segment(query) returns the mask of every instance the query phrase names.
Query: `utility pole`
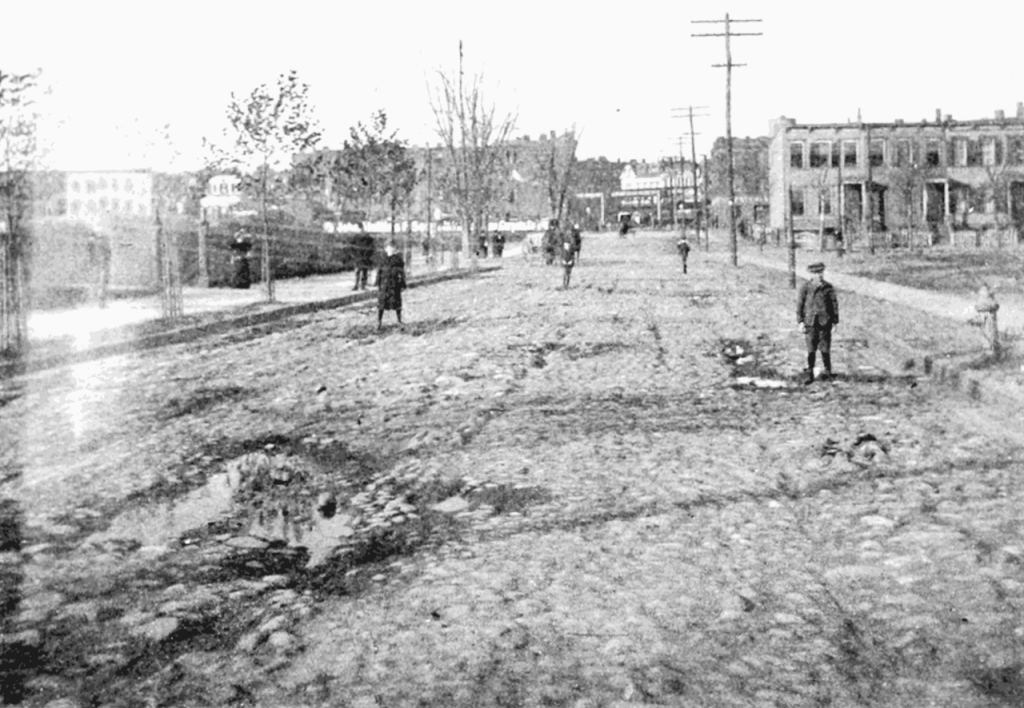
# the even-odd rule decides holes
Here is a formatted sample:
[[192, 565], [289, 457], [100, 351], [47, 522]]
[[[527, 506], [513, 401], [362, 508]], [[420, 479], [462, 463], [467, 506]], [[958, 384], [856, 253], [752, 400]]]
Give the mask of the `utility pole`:
[[727, 68], [726, 93], [726, 122], [728, 161], [730, 238], [732, 262], [733, 267], [738, 265], [737, 252], [737, 238], [735, 212], [735, 195], [733, 149], [731, 123], [731, 71], [734, 66], [741, 67], [746, 64], [733, 64], [731, 56], [731, 47], [730, 38], [736, 36], [759, 36], [763, 33], [739, 33], [731, 31], [731, 23], [740, 23], [761, 22], [761, 19], [751, 19], [733, 20], [727, 12], [724, 20], [697, 20], [690, 23], [725, 23], [725, 33], [694, 34], [690, 36], [698, 37], [725, 36], [726, 63], [711, 65], [716, 68], [723, 67]]
[[706, 209], [705, 209], [709, 186], [708, 162], [707, 155], [702, 155], [702, 172], [704, 201], [701, 206], [701, 213], [703, 217], [705, 240], [705, 250], [709, 252], [709, 247], [710, 219]]
[[[708, 113], [695, 114], [693, 110], [707, 110], [708, 106], [701, 106], [695, 107], [691, 105], [686, 108], [686, 113], [673, 116], [679, 118], [687, 117], [689, 122], [689, 133], [683, 133], [690, 137], [691, 157], [691, 173], [693, 184], [693, 203], [697, 220], [695, 226], [699, 246], [700, 230], [700, 225], [704, 219], [703, 208], [703, 203], [698, 207], [699, 193], [699, 187], [697, 177], [697, 169], [695, 145], [695, 136], [701, 134], [694, 131], [693, 118], [709, 117]], [[672, 109], [677, 111], [681, 111], [684, 109]]]
[[432, 147], [428, 144], [426, 149], [427, 175], [426, 224], [426, 232], [425, 237], [427, 245], [428, 262], [432, 268], [436, 261], [433, 249], [434, 245], [431, 240], [432, 212]]

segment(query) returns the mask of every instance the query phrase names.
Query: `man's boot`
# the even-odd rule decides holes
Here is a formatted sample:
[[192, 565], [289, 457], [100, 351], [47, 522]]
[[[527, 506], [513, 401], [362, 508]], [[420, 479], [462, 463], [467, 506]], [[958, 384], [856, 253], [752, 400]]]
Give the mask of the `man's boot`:
[[832, 379], [833, 376], [831, 367], [830, 352], [822, 352], [822, 358], [824, 370], [824, 374], [823, 378]]
[[814, 369], [816, 356], [814, 352], [812, 352], [807, 354], [807, 375], [805, 380], [805, 384], [809, 384], [813, 383], [814, 379]]

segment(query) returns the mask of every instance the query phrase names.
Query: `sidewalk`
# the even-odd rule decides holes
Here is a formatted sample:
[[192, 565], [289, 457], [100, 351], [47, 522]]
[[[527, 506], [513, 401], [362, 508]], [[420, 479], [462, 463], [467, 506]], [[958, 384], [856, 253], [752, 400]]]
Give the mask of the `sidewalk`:
[[[840, 258], [833, 251], [823, 252], [806, 249], [796, 249], [797, 278], [808, 278], [807, 266], [814, 262], [825, 262], [827, 279], [840, 289], [866, 296], [901, 304], [934, 315], [966, 324], [978, 316], [975, 306], [977, 299], [962, 297], [953, 294], [922, 290], [849, 274], [847, 270], [855, 266], [850, 257]], [[740, 244], [738, 258], [740, 265], [747, 263], [788, 273], [788, 252], [786, 248], [768, 245], [761, 251], [753, 244]], [[998, 313], [1000, 331], [1019, 335], [1024, 329], [1024, 298], [995, 293], [1000, 305]], [[707, 255], [725, 260], [730, 256], [727, 244], [715, 242], [712, 235], [712, 249]]]
[[[798, 249], [796, 253], [797, 279], [808, 279], [807, 266], [814, 262], [826, 263], [826, 278], [840, 290], [888, 302], [950, 320], [965, 327], [980, 315], [974, 307], [976, 300], [949, 294], [912, 288], [854, 275], [844, 271], [856, 267], [856, 262], [848, 256], [841, 258], [834, 252]], [[1024, 376], [995, 369], [972, 368], [971, 364], [986, 354], [980, 343], [977, 354], [953, 358], [941, 353], [929, 351], [916, 351], [915, 355], [923, 360], [925, 372], [934, 380], [962, 391], [975, 400], [996, 401], [1020, 409], [1024, 404]], [[737, 259], [739, 266], [748, 265], [788, 273], [788, 250], [783, 247], [765, 245], [763, 252], [754, 244], [740, 242]], [[997, 292], [999, 331], [1004, 335], [1020, 336], [1024, 331], [1024, 298], [1011, 295], [1000, 297]], [[723, 263], [728, 262], [731, 256], [726, 234], [712, 234], [710, 251], [698, 250], [699, 254]]]
[[[342, 306], [377, 298], [376, 288], [353, 292], [354, 272], [349, 272], [275, 281], [275, 303], [266, 303], [263, 285], [257, 282], [249, 289], [183, 287], [183, 318], [176, 322], [163, 322], [160, 295], [109, 300], [105, 308], [90, 304], [80, 307], [34, 312], [29, 315], [29, 337], [31, 349], [28, 359], [20, 367], [0, 366], [0, 376], [46, 368], [141, 349], [186, 341], [240, 326], [250, 326], [305, 312]], [[460, 259], [459, 270], [451, 270], [450, 258], [433, 269], [419, 256], [408, 267], [409, 288], [473, 274], [466, 259]], [[501, 259], [481, 259], [476, 273], [500, 267]]]

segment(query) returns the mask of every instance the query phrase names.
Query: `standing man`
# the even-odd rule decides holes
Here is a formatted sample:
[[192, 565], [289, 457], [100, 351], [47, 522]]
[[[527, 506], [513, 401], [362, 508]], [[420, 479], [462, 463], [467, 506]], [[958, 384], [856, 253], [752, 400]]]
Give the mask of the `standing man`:
[[690, 245], [688, 243], [686, 235], [684, 233], [677, 242], [677, 248], [682, 260], [683, 272], [685, 275], [687, 272], [687, 263], [688, 255], [691, 249]]
[[558, 219], [550, 219], [548, 227], [544, 237], [543, 248], [545, 256], [545, 265], [551, 265], [554, 261], [561, 242], [560, 225]]
[[363, 224], [358, 224], [359, 231], [352, 239], [352, 243], [355, 271], [355, 282], [353, 290], [366, 290], [369, 270], [373, 267], [375, 246], [373, 236], [365, 231]]
[[837, 297], [833, 286], [824, 279], [823, 274], [825, 267], [821, 262], [808, 265], [808, 270], [812, 275], [812, 279], [803, 283], [799, 291], [797, 302], [797, 318], [801, 332], [805, 334], [807, 349], [807, 384], [813, 383], [816, 352], [820, 349], [824, 371], [822, 378], [827, 380], [832, 377], [830, 350], [832, 328], [839, 325], [839, 313]]
[[397, 252], [397, 246], [394, 242], [389, 240], [385, 247], [385, 256], [377, 272], [378, 298], [378, 332], [382, 327], [383, 312], [387, 310], [394, 310], [397, 316], [398, 324], [402, 325], [402, 291], [406, 289], [405, 266], [403, 256]]
[[569, 287], [572, 269], [576, 262], [576, 251], [571, 238], [566, 238], [563, 243], [561, 249], [561, 264], [563, 268], [563, 289], [568, 289]]
[[578, 263], [580, 255], [582, 243], [582, 238], [579, 224], [574, 223], [571, 230], [571, 234], [572, 242], [575, 253], [575, 258]]

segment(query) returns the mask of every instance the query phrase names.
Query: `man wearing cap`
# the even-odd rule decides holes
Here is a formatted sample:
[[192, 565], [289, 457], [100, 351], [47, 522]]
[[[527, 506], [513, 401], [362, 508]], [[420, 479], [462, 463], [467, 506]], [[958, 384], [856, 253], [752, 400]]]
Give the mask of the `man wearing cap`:
[[808, 270], [812, 275], [812, 279], [803, 283], [800, 289], [797, 300], [797, 318], [801, 331], [805, 334], [807, 346], [807, 384], [813, 383], [816, 352], [820, 349], [824, 371], [823, 378], [832, 378], [830, 350], [832, 328], [839, 325], [839, 313], [837, 297], [833, 286], [824, 279], [823, 274], [825, 267], [821, 262], [808, 265]]

